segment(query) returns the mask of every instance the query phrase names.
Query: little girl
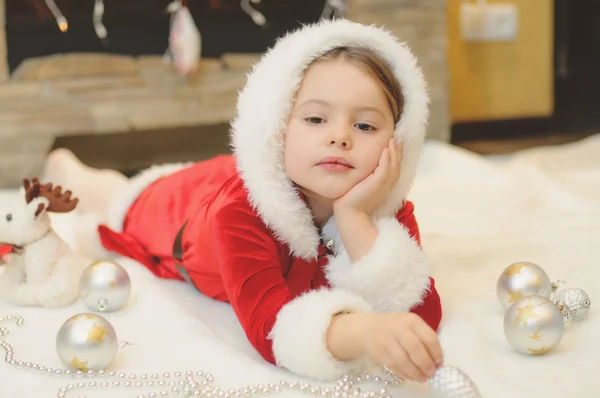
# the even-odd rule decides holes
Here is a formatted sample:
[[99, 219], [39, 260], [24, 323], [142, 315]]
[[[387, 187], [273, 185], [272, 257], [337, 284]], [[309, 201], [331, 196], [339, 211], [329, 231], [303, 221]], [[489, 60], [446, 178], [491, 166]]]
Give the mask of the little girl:
[[159, 277], [185, 280], [206, 296], [231, 304], [251, 344], [265, 360], [304, 376], [330, 381], [373, 364], [384, 365], [404, 378], [425, 382], [442, 362], [442, 353], [436, 334], [441, 318], [441, 306], [420, 242], [418, 227], [407, 194], [415, 176], [425, 134], [428, 99], [423, 77], [410, 50], [383, 29], [338, 19], [307, 26], [280, 39], [253, 69], [239, 98], [238, 112], [231, 129], [233, 156], [220, 156], [198, 163], [155, 166], [128, 181], [123, 175], [83, 167], [68, 151], [60, 150], [50, 155], [45, 176], [75, 192], [82, 206], [100, 213], [109, 199], [108, 222], [93, 229], [105, 249], [137, 260]]

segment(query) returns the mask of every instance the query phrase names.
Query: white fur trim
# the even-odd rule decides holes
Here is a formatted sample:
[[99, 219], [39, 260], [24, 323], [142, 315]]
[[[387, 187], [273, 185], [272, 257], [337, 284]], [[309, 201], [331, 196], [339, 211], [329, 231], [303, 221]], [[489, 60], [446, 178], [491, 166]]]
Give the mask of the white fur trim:
[[421, 303], [430, 286], [428, 259], [417, 243], [409, 234], [407, 229], [393, 217], [379, 220], [376, 224], [379, 234], [370, 252], [352, 264], [345, 250], [341, 248], [337, 256], [330, 256], [326, 271], [326, 275], [330, 283], [337, 288], [342, 288], [360, 296], [368, 302], [376, 313], [389, 312], [406, 312], [415, 306]]
[[283, 138], [287, 118], [292, 108], [292, 102], [307, 66], [319, 55], [339, 46], [358, 46], [371, 48], [388, 61], [401, 85], [405, 102], [404, 111], [394, 133], [396, 140], [403, 143], [402, 172], [395, 188], [386, 202], [373, 214], [378, 218], [393, 215], [403, 205], [415, 176], [425, 136], [429, 100], [423, 74], [410, 50], [386, 30], [341, 19], [325, 20], [293, 32], [278, 41], [252, 70], [246, 86], [240, 94], [237, 107], [238, 115], [232, 124], [232, 146], [238, 161], [238, 168], [249, 194], [249, 199], [267, 225], [271, 227], [278, 238], [288, 244], [293, 254], [308, 259], [315, 258], [318, 253], [319, 236], [310, 211], [298, 195], [283, 166]]
[[353, 313], [358, 312], [366, 313], [371, 312], [370, 306], [361, 298], [345, 291], [337, 289], [333, 290], [323, 289], [311, 291], [295, 299], [283, 307], [278, 314], [276, 322], [269, 336], [273, 341], [273, 352], [278, 366], [283, 367], [299, 375], [319, 380], [330, 381], [338, 379], [344, 375], [359, 372], [370, 364], [365, 356], [348, 361], [340, 361], [334, 358], [327, 348], [326, 337], [327, 331], [333, 316], [338, 313], [345, 312]]
[[108, 226], [113, 230], [117, 232], [122, 232], [124, 219], [129, 208], [146, 188], [153, 183], [163, 177], [167, 176], [191, 165], [193, 163], [178, 163], [174, 164], [170, 164], [156, 165], [142, 171], [137, 175], [131, 178], [129, 183], [113, 200], [110, 206], [108, 217]]

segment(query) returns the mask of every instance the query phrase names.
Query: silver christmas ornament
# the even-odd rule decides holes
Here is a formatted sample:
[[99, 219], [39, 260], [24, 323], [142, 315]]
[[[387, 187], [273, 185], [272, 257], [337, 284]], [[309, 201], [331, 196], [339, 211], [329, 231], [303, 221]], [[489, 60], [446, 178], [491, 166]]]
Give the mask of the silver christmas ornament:
[[520, 353], [531, 355], [542, 355], [547, 353], [557, 346], [561, 340], [565, 329], [565, 323], [561, 311], [553, 301], [545, 297], [533, 295], [519, 299], [509, 307], [504, 318], [504, 333], [509, 343]]
[[[192, 370], [156, 373], [128, 373], [111, 370], [88, 370], [84, 372], [85, 366], [80, 370], [54, 368], [30, 361], [15, 354], [15, 348], [4, 338], [10, 331], [2, 323], [16, 323], [16, 327], [10, 334], [19, 333], [18, 329], [24, 322], [24, 318], [18, 315], [0, 316], [0, 353], [5, 353], [5, 364], [16, 370], [25, 368], [34, 375], [64, 377], [66, 384], [59, 388], [55, 397], [60, 398], [100, 396], [104, 397], [131, 396], [152, 398], [171, 396], [184, 397], [276, 397], [296, 395], [315, 397], [334, 397], [338, 396], [380, 398], [391, 398], [394, 389], [401, 387], [406, 381], [382, 366], [383, 375], [367, 373], [343, 376], [337, 380], [334, 387], [325, 387], [303, 381], [285, 380], [248, 384], [232, 389], [220, 386], [210, 373], [200, 370]], [[84, 315], [99, 316], [91, 314], [80, 314]]]
[[564, 325], [567, 326], [571, 323], [573, 319], [571, 314], [567, 308], [563, 303], [553, 300], [553, 303], [556, 305], [560, 312], [563, 319]]
[[129, 276], [125, 269], [120, 265], [111, 261], [97, 261], [90, 265], [84, 272], [80, 280], [80, 297], [92, 311], [108, 312], [121, 309], [127, 302], [129, 298], [131, 290], [131, 281]]
[[555, 298], [556, 301], [563, 304], [570, 314], [573, 321], [578, 321], [586, 317], [591, 307], [591, 301], [586, 292], [579, 288], [572, 287], [566, 288], [558, 292]]
[[472, 380], [463, 372], [457, 368], [449, 366], [441, 366], [436, 372], [434, 376], [429, 379], [430, 392], [432, 393], [434, 398], [480, 398], [481, 396]]
[[537, 265], [529, 262], [517, 262], [506, 267], [500, 276], [497, 282], [497, 296], [500, 303], [505, 310], [509, 308], [513, 303], [522, 298], [533, 295], [549, 298], [552, 293], [553, 285], [545, 271]]
[[70, 318], [63, 324], [58, 333], [56, 339], [56, 349], [59, 357], [65, 366], [72, 370], [86, 372], [89, 370], [104, 370], [113, 360], [116, 354], [118, 347], [118, 342], [116, 333], [112, 325], [104, 318], [98, 315], [89, 313], [81, 313]]

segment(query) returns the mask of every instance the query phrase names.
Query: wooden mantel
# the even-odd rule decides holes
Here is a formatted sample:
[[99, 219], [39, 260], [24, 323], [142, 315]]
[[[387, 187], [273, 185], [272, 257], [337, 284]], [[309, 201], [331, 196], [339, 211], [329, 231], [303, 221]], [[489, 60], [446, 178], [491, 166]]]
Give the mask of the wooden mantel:
[[[238, 91], [244, 87], [247, 71], [261, 54], [227, 54], [219, 59], [202, 59], [200, 71], [189, 77], [178, 76], [173, 67], [164, 63], [160, 55], [136, 57], [96, 53], [66, 53], [26, 59], [9, 75], [5, 22], [6, 0], [0, 0], [0, 121], [0, 188], [18, 185], [22, 178], [39, 174], [47, 154], [58, 138], [93, 136], [100, 140], [102, 134], [130, 136], [133, 132], [145, 133], [149, 131], [226, 124], [235, 116]], [[428, 137], [445, 141], [449, 140], [448, 85], [445, 16], [446, 0], [348, 0], [348, 18], [363, 23], [383, 26], [391, 30], [407, 43], [416, 54], [426, 76], [432, 101]], [[110, 152], [101, 156], [112, 156]]]

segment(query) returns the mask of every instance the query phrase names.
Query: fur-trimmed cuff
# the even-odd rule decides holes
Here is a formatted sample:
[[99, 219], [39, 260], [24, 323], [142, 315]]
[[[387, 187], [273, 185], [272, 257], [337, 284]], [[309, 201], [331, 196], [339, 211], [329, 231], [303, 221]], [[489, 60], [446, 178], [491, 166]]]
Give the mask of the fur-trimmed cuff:
[[330, 257], [326, 271], [326, 275], [330, 283], [335, 287], [347, 290], [360, 296], [368, 302], [376, 313], [389, 312], [407, 312], [412, 308], [421, 303], [429, 288], [430, 282], [428, 260], [419, 245], [409, 234], [408, 230], [394, 218], [380, 219], [376, 224], [379, 234], [370, 252], [353, 264], [343, 248], [336, 257]]
[[370, 306], [361, 298], [348, 292], [337, 289], [332, 290], [322, 289], [308, 292], [290, 302], [281, 309], [269, 337], [273, 341], [272, 348], [277, 365], [299, 375], [322, 381], [333, 381], [340, 378], [346, 374], [352, 374], [363, 370], [368, 364], [368, 359], [364, 357], [348, 361], [340, 361], [334, 358], [327, 347], [326, 338], [327, 331], [333, 316], [342, 312], [354, 313], [358, 312], [365, 313], [371, 312]]

